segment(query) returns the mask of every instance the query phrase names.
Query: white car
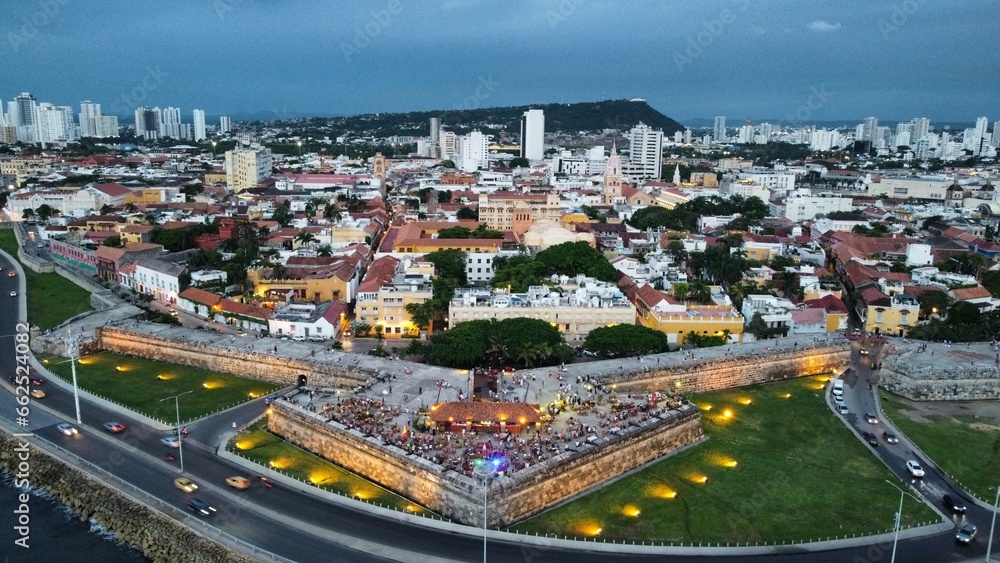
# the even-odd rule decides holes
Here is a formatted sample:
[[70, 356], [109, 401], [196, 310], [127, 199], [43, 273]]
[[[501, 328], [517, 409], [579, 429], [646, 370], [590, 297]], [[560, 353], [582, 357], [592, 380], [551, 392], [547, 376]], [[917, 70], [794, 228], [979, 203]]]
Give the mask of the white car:
[[10, 296], [15, 297], [17, 296], [17, 291], [11, 291], [10, 294]]
[[925, 472], [921, 465], [917, 461], [913, 460], [908, 460], [905, 465], [907, 470], [911, 476], [917, 478], [921, 478], [925, 476]]
[[160, 441], [163, 445], [174, 448], [179, 448], [181, 441], [179, 437], [175, 436], [168, 436], [160, 439]]
[[65, 435], [70, 436], [78, 435], [78, 429], [69, 423], [60, 423], [57, 427], [58, 430]]

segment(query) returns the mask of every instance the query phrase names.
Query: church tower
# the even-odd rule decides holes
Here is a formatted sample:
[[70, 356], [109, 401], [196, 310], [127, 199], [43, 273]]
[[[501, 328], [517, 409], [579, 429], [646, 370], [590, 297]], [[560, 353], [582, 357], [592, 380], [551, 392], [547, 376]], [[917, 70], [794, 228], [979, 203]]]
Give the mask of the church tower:
[[617, 153], [616, 143], [613, 143], [611, 154], [607, 161], [604, 179], [604, 203], [607, 205], [612, 205], [615, 199], [620, 197], [622, 193], [623, 177], [621, 161]]
[[675, 170], [673, 176], [673, 183], [676, 185], [680, 185], [681, 181], [681, 177], [679, 169], [679, 164], [675, 166]]

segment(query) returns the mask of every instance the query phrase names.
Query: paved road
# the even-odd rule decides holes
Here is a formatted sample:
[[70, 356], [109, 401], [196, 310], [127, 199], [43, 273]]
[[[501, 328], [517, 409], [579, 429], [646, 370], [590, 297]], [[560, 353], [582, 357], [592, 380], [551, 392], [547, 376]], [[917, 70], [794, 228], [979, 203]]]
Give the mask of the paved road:
[[[410, 561], [474, 561], [482, 557], [482, 539], [417, 526], [334, 505], [283, 486], [268, 490], [255, 486], [241, 494], [222, 485], [224, 477], [247, 472], [218, 458], [209, 444], [219, 440], [225, 424], [250, 420], [263, 409], [262, 401], [257, 401], [191, 426], [192, 434], [185, 449], [185, 473], [203, 486], [200, 494], [220, 509], [212, 524], [239, 538], [293, 560], [380, 561], [391, 559]], [[168, 449], [158, 443], [162, 434], [130, 418], [82, 400], [83, 424], [81, 436], [73, 438], [60, 435], [53, 426], [59, 419], [34, 406], [31, 429], [43, 437], [104, 468], [171, 505], [182, 508], [185, 494], [174, 488], [171, 479], [179, 473], [175, 463], [163, 459]], [[590, 551], [526, 547], [516, 541], [490, 541], [489, 560], [579, 563], [583, 561], [664, 561], [664, 555], [639, 556], [598, 553]], [[732, 557], [668, 557], [672, 561], [804, 561], [827, 562], [888, 560], [890, 546], [883, 545], [814, 553], [792, 546], [783, 555]], [[960, 561], [964, 553], [956, 550], [950, 533], [933, 537], [900, 542], [897, 561]], [[17, 300], [8, 296], [16, 278], [0, 277], [0, 336], [14, 333]], [[38, 403], [61, 414], [66, 421], [73, 418], [73, 403], [71, 393], [48, 381], [44, 386], [49, 395]], [[10, 374], [14, 368], [14, 346], [10, 338], [0, 338], [0, 370]], [[12, 419], [14, 403], [9, 386], [4, 378], [5, 393], [0, 393], [0, 408], [6, 421]], [[114, 419], [129, 426], [124, 434], [111, 436], [99, 428], [103, 423]], [[0, 525], [12, 525], [10, 512], [6, 512]]]

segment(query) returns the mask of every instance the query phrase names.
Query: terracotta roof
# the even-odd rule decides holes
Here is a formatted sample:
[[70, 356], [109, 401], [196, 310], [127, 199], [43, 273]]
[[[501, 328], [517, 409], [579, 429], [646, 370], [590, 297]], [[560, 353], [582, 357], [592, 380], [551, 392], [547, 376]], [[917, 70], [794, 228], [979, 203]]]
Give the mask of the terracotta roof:
[[179, 294], [179, 297], [197, 303], [212, 307], [219, 303], [223, 299], [218, 295], [198, 288], [190, 287]]
[[523, 418], [525, 424], [532, 424], [540, 422], [541, 418], [537, 405], [533, 405], [525, 403], [468, 402], [451, 402], [432, 406], [429, 418], [436, 423], [442, 423], [450, 421], [463, 422], [469, 421], [478, 422], [485, 422], [508, 421], [512, 423], [517, 423]]
[[333, 302], [329, 308], [324, 313], [322, 317], [335, 327], [339, 329], [341, 317], [342, 314], [346, 316], [347, 304], [342, 302]]
[[825, 322], [826, 312], [823, 308], [807, 308], [805, 309], [795, 309], [791, 311], [791, 315], [792, 319], [795, 324], [821, 324]]
[[119, 197], [127, 195], [132, 191], [118, 183], [105, 183], [95, 185], [93, 188], [112, 197]]
[[811, 308], [820, 308], [826, 310], [827, 313], [848, 313], [848, 309], [842, 300], [832, 295], [827, 295], [822, 298], [805, 301], [806, 305]]
[[992, 296], [988, 290], [982, 286], [976, 286], [976, 287], [956, 289], [951, 291], [957, 301], [964, 301], [974, 299], [991, 298]]
[[385, 284], [391, 282], [395, 275], [396, 269], [401, 260], [391, 256], [385, 256], [374, 261], [370, 266], [364, 278], [357, 291], [359, 293], [372, 293], [376, 292]]
[[228, 299], [224, 299], [220, 301], [219, 305], [223, 311], [247, 317], [265, 320], [270, 318], [273, 312], [272, 310], [234, 301]]

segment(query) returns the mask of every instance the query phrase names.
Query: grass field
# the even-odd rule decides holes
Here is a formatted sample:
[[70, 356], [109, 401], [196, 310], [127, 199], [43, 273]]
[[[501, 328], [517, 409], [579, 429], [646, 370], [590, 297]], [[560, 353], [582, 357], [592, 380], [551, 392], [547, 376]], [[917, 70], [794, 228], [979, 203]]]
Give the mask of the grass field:
[[[880, 532], [893, 528], [900, 493], [884, 481], [894, 477], [824, 404], [822, 377], [811, 377], [773, 384], [697, 395], [691, 399], [702, 408], [704, 428], [709, 440], [624, 478], [600, 490], [514, 526], [521, 532], [577, 537], [599, 536], [610, 539], [687, 542], [781, 542]], [[908, 499], [903, 508], [903, 526], [937, 519], [926, 505]]]
[[[201, 369], [170, 364], [105, 352], [79, 358], [77, 366], [77, 379], [81, 388], [151, 417], [169, 423], [176, 419], [175, 402], [159, 400], [192, 390], [178, 400], [182, 423], [246, 401], [274, 391], [279, 387], [269, 383], [241, 378]], [[48, 369], [63, 379], [71, 382], [71, 368], [66, 358], [38, 356], [47, 364]]]
[[[89, 292], [56, 273], [39, 274], [23, 267], [26, 278], [27, 313], [29, 322], [43, 330], [57, 326], [72, 317], [91, 310]], [[17, 247], [15, 235], [11, 229], [0, 229], [0, 247], [13, 257], [17, 259]]]
[[416, 514], [423, 513], [424, 509], [401, 497], [337, 465], [281, 439], [266, 431], [264, 421], [236, 436], [231, 443], [229, 449], [242, 455], [261, 465], [270, 466], [296, 478], [312, 482], [315, 486], [350, 497], [357, 498]]
[[930, 415], [925, 423], [911, 418], [911, 407], [894, 395], [881, 391], [880, 395], [883, 409], [893, 423], [942, 469], [981, 499], [991, 502], [995, 499], [996, 488], [1000, 483], [1000, 428], [992, 419], [977, 419], [972, 416], [962, 416]]

